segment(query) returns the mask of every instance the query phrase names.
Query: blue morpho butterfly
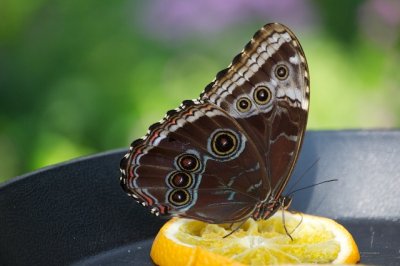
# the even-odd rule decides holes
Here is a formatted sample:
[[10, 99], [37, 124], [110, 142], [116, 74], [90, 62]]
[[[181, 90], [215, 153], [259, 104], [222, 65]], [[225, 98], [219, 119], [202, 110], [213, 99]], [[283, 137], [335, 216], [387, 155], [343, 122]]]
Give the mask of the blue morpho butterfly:
[[209, 84], [196, 100], [186, 100], [176, 109], [168, 111], [164, 118], [150, 127], [147, 135], [133, 142], [129, 151], [121, 161], [121, 185], [127, 193], [144, 206], [149, 206], [153, 214], [191, 218], [211, 223], [230, 223], [242, 221], [250, 217], [257, 219], [267, 219], [281, 207], [290, 203], [281, 195], [290, 177], [298, 156], [302, 143], [307, 121], [310, 93], [308, 68], [304, 53], [297, 38], [288, 28], [281, 24], [273, 23], [261, 28], [227, 68], [218, 73], [214, 81]]

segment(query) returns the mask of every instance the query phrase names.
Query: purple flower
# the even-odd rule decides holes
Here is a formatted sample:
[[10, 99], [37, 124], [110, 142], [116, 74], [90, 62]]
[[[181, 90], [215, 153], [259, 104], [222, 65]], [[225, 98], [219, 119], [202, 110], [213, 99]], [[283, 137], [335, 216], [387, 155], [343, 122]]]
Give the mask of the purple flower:
[[212, 0], [193, 1], [181, 0], [151, 0], [153, 1], [141, 2], [145, 4], [138, 8], [136, 16], [150, 34], [161, 39], [172, 40], [178, 38], [192, 37], [201, 34], [207, 34], [219, 32], [233, 25], [250, 21], [259, 20], [265, 22], [273, 22], [275, 21], [290, 25], [302, 26], [306, 24], [312, 23], [313, 19], [312, 5], [306, 0], [282, 0], [278, 1], [272, 0], [222, 0], [218, 1]]
[[370, 39], [385, 46], [392, 46], [399, 37], [400, 17], [400, 2], [397, 0], [369, 0], [362, 6], [361, 6], [359, 14], [361, 29]]

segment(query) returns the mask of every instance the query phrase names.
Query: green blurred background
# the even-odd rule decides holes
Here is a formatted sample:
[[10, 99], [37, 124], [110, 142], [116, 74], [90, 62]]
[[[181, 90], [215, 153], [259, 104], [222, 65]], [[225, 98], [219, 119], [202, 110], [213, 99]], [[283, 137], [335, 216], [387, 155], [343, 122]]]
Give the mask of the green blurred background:
[[392, 128], [400, 126], [400, 1], [394, 0], [337, 1], [285, 0], [210, 0], [196, 1], [174, 0], [133, 1], [121, 0], [110, 1], [92, 0], [37, 0], [27, 1], [1, 0], [0, 5], [0, 182], [44, 166], [78, 157], [121, 147], [128, 147], [132, 140], [142, 136], [150, 124], [160, 119], [166, 111], [179, 105], [182, 100], [196, 98], [218, 71], [226, 67], [249, 40], [254, 32], [265, 23], [276, 21], [288, 25], [300, 39], [308, 59], [311, 76], [312, 98], [308, 129]]

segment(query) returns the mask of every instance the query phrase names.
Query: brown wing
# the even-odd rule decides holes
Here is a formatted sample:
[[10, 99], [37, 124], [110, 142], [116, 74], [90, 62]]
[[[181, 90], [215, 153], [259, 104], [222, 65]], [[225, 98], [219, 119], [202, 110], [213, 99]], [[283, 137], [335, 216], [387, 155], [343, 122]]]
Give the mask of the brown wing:
[[299, 42], [293, 33], [286, 27], [280, 24], [275, 23], [266, 25], [258, 31], [240, 54], [235, 57], [231, 65], [226, 69], [217, 74], [216, 79], [208, 85], [200, 97], [203, 101], [207, 101], [220, 107], [230, 114], [245, 130], [257, 147], [266, 167], [267, 176], [263, 177], [264, 184], [272, 189], [267, 196], [269, 200], [278, 199], [289, 179], [300, 150], [306, 126], [309, 103], [309, 78], [307, 62]]
[[207, 103], [186, 101], [179, 110], [169, 112], [166, 118], [150, 127], [148, 135], [143, 139], [139, 139], [133, 143], [129, 154], [122, 160], [121, 165], [122, 178], [121, 183], [127, 193], [135, 198], [145, 206], [150, 206], [154, 214], [168, 215], [193, 218], [204, 221], [214, 223], [232, 222], [245, 219], [251, 216], [257, 204], [270, 191], [261, 187], [261, 177], [266, 175], [265, 168], [253, 143], [240, 125], [224, 111], [214, 105]]

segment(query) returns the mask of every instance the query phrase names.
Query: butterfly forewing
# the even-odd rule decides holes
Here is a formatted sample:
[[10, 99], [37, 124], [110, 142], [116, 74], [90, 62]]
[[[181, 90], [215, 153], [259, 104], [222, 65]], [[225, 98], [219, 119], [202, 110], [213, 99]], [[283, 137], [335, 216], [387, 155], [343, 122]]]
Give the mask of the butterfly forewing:
[[150, 206], [153, 213], [157, 214], [193, 218], [212, 223], [235, 222], [252, 216], [257, 219], [269, 216], [277, 207], [277, 202], [290, 176], [300, 150], [306, 125], [309, 101], [309, 83], [307, 63], [302, 48], [293, 33], [283, 25], [274, 23], [266, 25], [258, 31], [240, 54], [236, 56], [228, 68], [218, 73], [215, 80], [208, 85], [197, 101], [186, 101], [178, 108], [168, 112], [163, 120], [151, 126], [146, 136], [132, 143], [130, 151], [121, 162], [121, 184], [127, 193], [146, 206]]
[[268, 176], [263, 177], [272, 189], [270, 197], [277, 199], [280, 195], [289, 178], [299, 153], [307, 121], [309, 101], [309, 79], [308, 68], [304, 53], [295, 35], [285, 26], [275, 23], [266, 25], [258, 31], [240, 54], [236, 56], [231, 65], [219, 75], [202, 93], [201, 98], [215, 104], [225, 110], [237, 120], [255, 142], [268, 170]]

